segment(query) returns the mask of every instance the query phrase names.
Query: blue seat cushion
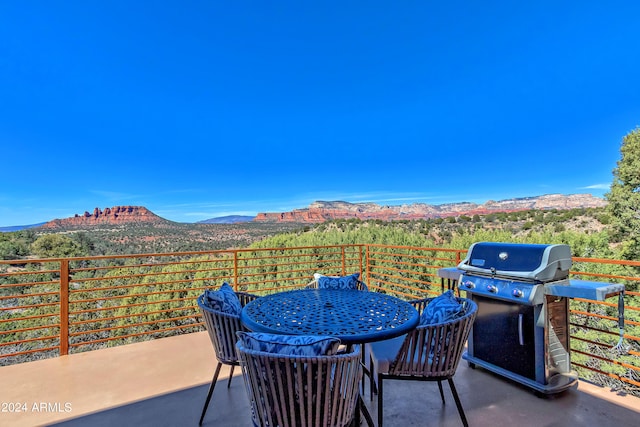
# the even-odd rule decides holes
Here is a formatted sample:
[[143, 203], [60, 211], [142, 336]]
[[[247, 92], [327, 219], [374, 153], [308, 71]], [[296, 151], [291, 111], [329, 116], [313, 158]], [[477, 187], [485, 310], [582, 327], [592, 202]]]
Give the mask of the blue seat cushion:
[[239, 316], [242, 310], [242, 306], [238, 297], [229, 284], [224, 282], [218, 290], [205, 290], [203, 300], [202, 299], [204, 305], [211, 309], [225, 313]]
[[336, 355], [340, 343], [340, 339], [335, 337], [323, 336], [287, 335], [280, 335], [267, 333], [249, 332], [237, 332], [238, 337], [244, 347], [252, 350], [285, 355], [304, 356]]
[[317, 280], [318, 280], [318, 289], [333, 289], [354, 290], [358, 290], [359, 277], [360, 273], [355, 273], [348, 276], [328, 276], [320, 275]]
[[426, 325], [442, 323], [456, 319], [464, 315], [464, 306], [458, 302], [452, 290], [450, 290], [431, 300], [427, 305], [420, 317], [420, 325]]

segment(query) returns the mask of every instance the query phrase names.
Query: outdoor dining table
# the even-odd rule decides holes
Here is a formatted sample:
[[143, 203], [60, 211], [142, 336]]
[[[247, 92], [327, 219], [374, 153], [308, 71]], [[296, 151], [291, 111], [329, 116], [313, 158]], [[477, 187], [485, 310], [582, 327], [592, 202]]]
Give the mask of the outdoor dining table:
[[290, 335], [306, 335], [329, 336], [340, 338], [342, 343], [349, 345], [385, 340], [404, 334], [416, 327], [419, 321], [418, 312], [412, 305], [391, 295], [375, 292], [333, 289], [304, 289], [275, 293], [256, 299], [245, 306], [241, 314], [241, 321], [251, 331]]
[[[276, 334], [330, 336], [339, 338], [343, 344], [353, 345], [390, 339], [408, 333], [419, 324], [419, 314], [413, 306], [405, 301], [390, 295], [376, 292], [334, 289], [302, 289], [275, 293], [250, 301], [241, 312], [241, 321], [249, 330]], [[370, 415], [360, 398], [359, 405], [369, 424], [373, 425]]]

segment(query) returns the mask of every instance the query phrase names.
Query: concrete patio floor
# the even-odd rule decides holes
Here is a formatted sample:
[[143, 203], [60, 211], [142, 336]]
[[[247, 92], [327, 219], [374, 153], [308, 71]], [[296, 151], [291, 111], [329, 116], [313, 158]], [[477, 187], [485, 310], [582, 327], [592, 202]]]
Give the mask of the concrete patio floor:
[[[59, 427], [104, 426], [197, 426], [200, 414], [215, 365], [215, 357], [206, 332], [196, 333], [16, 365], [0, 367], [0, 426], [55, 426]], [[637, 426], [640, 421], [640, 398], [621, 395], [585, 382], [560, 394], [544, 398], [536, 397], [532, 391], [481, 369], [470, 369], [463, 360], [454, 379], [470, 426], [515, 425], [519, 427], [540, 426], [591, 426], [608, 427]], [[443, 406], [435, 383], [403, 381], [385, 381], [385, 426], [460, 426], [461, 422], [448, 387], [444, 384], [447, 403]], [[221, 427], [251, 426], [250, 411], [240, 370], [236, 369], [230, 388], [226, 387], [229, 369], [224, 366], [203, 425]], [[377, 410], [375, 402], [369, 402], [368, 391], [365, 400], [375, 420]]]

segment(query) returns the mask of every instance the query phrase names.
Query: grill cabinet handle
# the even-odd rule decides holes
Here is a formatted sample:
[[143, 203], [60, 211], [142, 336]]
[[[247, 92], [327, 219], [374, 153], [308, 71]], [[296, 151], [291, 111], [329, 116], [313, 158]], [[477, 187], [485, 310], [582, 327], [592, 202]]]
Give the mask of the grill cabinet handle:
[[523, 315], [524, 314], [520, 313], [518, 319], [518, 326], [519, 344], [522, 346], [524, 346], [523, 327]]

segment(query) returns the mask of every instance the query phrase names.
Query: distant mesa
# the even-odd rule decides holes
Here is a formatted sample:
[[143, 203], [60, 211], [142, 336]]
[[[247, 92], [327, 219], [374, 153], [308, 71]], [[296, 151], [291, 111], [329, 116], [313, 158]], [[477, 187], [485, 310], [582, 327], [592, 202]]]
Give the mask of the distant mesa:
[[232, 224], [239, 223], [252, 222], [255, 217], [254, 216], [230, 215], [229, 216], [225, 216], [207, 219], [207, 220], [198, 221], [198, 223], [213, 224]]
[[38, 223], [36, 224], [26, 225], [8, 226], [0, 227], [0, 232], [13, 232], [22, 230], [32, 228], [38, 227], [43, 225], [46, 223]]
[[158, 223], [168, 221], [156, 215], [144, 207], [138, 206], [117, 206], [110, 208], [106, 208], [102, 210], [96, 207], [92, 213], [86, 212], [82, 215], [77, 214], [73, 217], [62, 219], [56, 219], [48, 222], [41, 226], [42, 229], [51, 229], [73, 227], [78, 227], [100, 225], [114, 225], [136, 223]]
[[363, 220], [374, 219], [386, 221], [428, 219], [464, 215], [471, 216], [476, 214], [481, 215], [502, 212], [510, 212], [528, 210], [549, 210], [553, 209], [564, 210], [579, 208], [588, 208], [603, 207], [607, 204], [606, 200], [594, 196], [590, 194], [576, 194], [570, 195], [553, 194], [540, 196], [510, 199], [499, 201], [490, 200], [482, 204], [466, 202], [432, 205], [421, 203], [394, 206], [380, 205], [373, 203], [352, 203], [341, 201], [317, 201], [310, 204], [308, 208], [296, 209], [288, 212], [270, 213], [259, 213], [253, 221], [260, 222], [284, 222], [317, 223], [337, 219], [349, 219], [354, 218]]

